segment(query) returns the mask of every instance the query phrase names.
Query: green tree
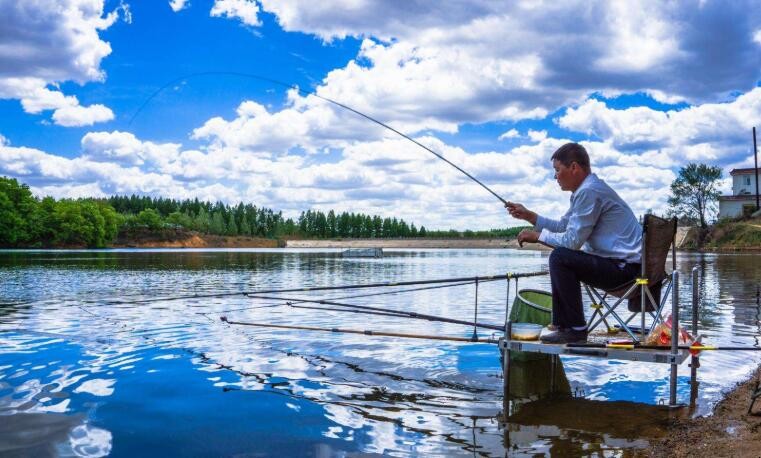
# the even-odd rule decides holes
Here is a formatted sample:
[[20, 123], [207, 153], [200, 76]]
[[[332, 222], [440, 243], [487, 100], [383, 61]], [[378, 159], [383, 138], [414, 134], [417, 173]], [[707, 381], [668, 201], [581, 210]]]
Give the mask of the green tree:
[[82, 213], [82, 208], [76, 201], [68, 199], [62, 199], [56, 203], [52, 219], [55, 237], [53, 241], [55, 245], [77, 246], [82, 245], [87, 246], [89, 240], [93, 239], [93, 229], [89, 222]]
[[691, 220], [698, 222], [701, 228], [708, 228], [707, 219], [715, 213], [716, 208], [715, 204], [720, 194], [717, 186], [722, 174], [721, 168], [716, 166], [709, 166], [705, 164], [690, 163], [685, 167], [680, 168], [678, 176], [671, 185], [671, 195], [668, 199], [671, 214], [686, 217]]
[[155, 210], [151, 208], [147, 208], [137, 213], [137, 223], [146, 227], [151, 230], [157, 230], [163, 228], [163, 222], [161, 217], [159, 213]]
[[19, 240], [25, 238], [25, 222], [18, 213], [11, 199], [4, 193], [0, 191], [0, 246], [11, 247], [16, 245]]
[[211, 220], [209, 227], [209, 233], [217, 235], [224, 235], [227, 228], [224, 219], [222, 212], [215, 210], [212, 215]]
[[234, 215], [231, 213], [229, 216], [229, 220], [227, 226], [226, 231], [226, 235], [237, 236], [239, 232], [238, 225], [236, 224]]
[[195, 228], [203, 233], [209, 233], [211, 223], [211, 219], [208, 212], [204, 206], [201, 206], [194, 220], [194, 224]]
[[26, 184], [21, 184], [15, 179], [0, 176], [0, 246], [26, 246], [37, 240], [42, 229], [40, 223], [41, 216], [39, 208], [39, 203]]
[[109, 244], [114, 241], [118, 233], [119, 229], [122, 225], [124, 221], [124, 217], [116, 212], [114, 208], [104, 201], [99, 201], [97, 204], [98, 209], [103, 219], [104, 229], [104, 246]]

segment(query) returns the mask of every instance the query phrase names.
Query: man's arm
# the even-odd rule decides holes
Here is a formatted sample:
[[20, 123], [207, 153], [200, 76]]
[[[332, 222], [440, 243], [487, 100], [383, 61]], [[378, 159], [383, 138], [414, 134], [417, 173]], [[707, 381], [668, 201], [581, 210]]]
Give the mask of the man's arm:
[[529, 210], [523, 205], [519, 203], [507, 202], [505, 205], [509, 214], [513, 217], [517, 219], [525, 220], [535, 226], [538, 216], [535, 212]]
[[601, 212], [602, 204], [594, 193], [581, 191], [576, 197], [569, 211], [564, 218], [567, 222], [563, 231], [552, 231], [546, 228], [542, 229], [538, 237], [538, 241], [553, 246], [560, 246], [576, 250], [580, 249], [589, 237], [598, 221]]

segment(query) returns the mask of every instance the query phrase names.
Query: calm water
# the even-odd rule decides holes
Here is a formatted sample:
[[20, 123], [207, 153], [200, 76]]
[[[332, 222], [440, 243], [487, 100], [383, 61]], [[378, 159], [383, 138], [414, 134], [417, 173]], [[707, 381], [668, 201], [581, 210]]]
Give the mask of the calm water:
[[[504, 410], [499, 355], [495, 345], [418, 340], [226, 325], [219, 316], [242, 321], [470, 337], [472, 327], [383, 316], [297, 308], [275, 301], [238, 296], [145, 302], [139, 300], [181, 295], [296, 287], [429, 279], [543, 270], [547, 254], [506, 250], [436, 250], [387, 252], [383, 259], [343, 259], [337, 251], [217, 250], [0, 252], [0, 455], [37, 456], [167, 456], [351, 456], [379, 454], [437, 456], [572, 455], [635, 450], [647, 446], [671, 415], [707, 414], [722, 393], [744, 378], [761, 361], [759, 353], [703, 353], [698, 377], [700, 388], [692, 407], [670, 414], [657, 405], [669, 396], [667, 366], [566, 357], [558, 361], [528, 361], [517, 365], [511, 383], [515, 400]], [[679, 255], [682, 304], [691, 303], [690, 269], [697, 264], [703, 276], [701, 330], [709, 343], [759, 346], [761, 262], [758, 255]], [[408, 310], [468, 320], [473, 317], [474, 286], [467, 285], [361, 298], [344, 297], [382, 290], [335, 291], [312, 297], [341, 298], [343, 302]], [[503, 324], [506, 298], [504, 281], [479, 285], [479, 321]], [[680, 366], [679, 401], [690, 404], [689, 366]], [[520, 280], [519, 288], [549, 289], [547, 276]], [[681, 316], [690, 320], [688, 306]]]

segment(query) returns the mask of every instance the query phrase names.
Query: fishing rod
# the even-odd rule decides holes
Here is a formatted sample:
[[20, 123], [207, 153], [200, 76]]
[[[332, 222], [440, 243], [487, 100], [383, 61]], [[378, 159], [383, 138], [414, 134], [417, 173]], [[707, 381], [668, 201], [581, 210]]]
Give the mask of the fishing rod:
[[[310, 300], [295, 298], [294, 301], [334, 306], [360, 310], [389, 313], [411, 318], [420, 319], [431, 321], [436, 321], [480, 327], [493, 330], [504, 331], [504, 326], [501, 326], [442, 317], [414, 312], [402, 311], [384, 308], [351, 304], [316, 299]], [[269, 296], [262, 297], [260, 296], [256, 298], [269, 299], [277, 299]], [[282, 300], [289, 301], [289, 298], [281, 298]], [[293, 306], [290, 302], [286, 302], [288, 306]]]
[[[464, 282], [460, 283], [439, 285], [405, 289], [393, 291], [388, 291], [373, 293], [350, 295], [346, 295], [324, 298], [324, 300], [337, 300], [359, 298], [376, 297], [374, 296], [401, 294], [407, 292], [412, 292], [460, 286], [474, 284], [474, 282]], [[243, 311], [252, 309], [278, 306], [282, 305], [282, 301], [266, 305], [254, 306], [250, 306], [220, 311], [217, 313], [226, 313], [238, 311]], [[291, 301], [295, 304], [304, 301]], [[493, 281], [491, 280], [484, 280], [484, 282], [489, 281]]]
[[274, 294], [296, 292], [306, 292], [355, 289], [386, 287], [407, 286], [414, 285], [448, 283], [457, 283], [479, 281], [485, 281], [511, 279], [547, 275], [548, 271], [536, 271], [538, 272], [518, 273], [508, 273], [503, 275], [450, 278], [442, 279], [376, 283], [334, 286], [308, 287], [285, 289], [276, 289], [253, 291], [243, 291], [223, 293], [203, 294], [183, 295], [161, 298], [156, 298], [133, 301], [104, 301], [103, 303], [112, 305], [125, 304], [140, 304], [164, 301], [205, 298], [215, 298], [237, 296], [251, 296], [263, 294]]
[[498, 339], [486, 338], [471, 338], [427, 335], [365, 330], [338, 328], [315, 327], [311, 326], [285, 325], [280, 325], [268, 323], [246, 322], [232, 321], [223, 315], [219, 320], [232, 325], [237, 325], [281, 329], [314, 331], [338, 333], [358, 334], [375, 336], [392, 337], [447, 341], [476, 343], [490, 343], [494, 344], [498, 343]]
[[332, 308], [312, 306], [293, 305], [289, 303], [288, 304], [291, 308], [327, 311], [332, 311], [350, 313], [358, 313], [363, 314], [383, 316], [398, 317], [409, 317], [403, 314], [391, 312], [372, 311], [364, 310], [345, 309], [337, 308]]
[[[615, 344], [593, 343], [568, 343], [565, 347], [574, 348], [597, 348], [620, 349], [632, 350], [633, 349], [652, 349], [667, 350], [672, 348], [669, 346], [647, 345], [631, 344]], [[722, 346], [698, 345], [681, 345], [676, 347], [678, 350], [713, 351], [761, 351], [761, 347]]]
[[349, 106], [329, 98], [320, 95], [313, 91], [305, 90], [294, 85], [270, 78], [259, 75], [247, 73], [226, 71], [209, 71], [193, 73], [172, 80], [161, 87], [149, 96], [130, 119], [127, 127], [131, 127], [132, 123], [150, 101], [167, 88], [179, 82], [192, 77], [203, 76], [235, 76], [255, 79], [294, 90], [303, 95], [310, 95], [352, 112], [389, 130], [408, 140], [439, 158], [459, 171], [478, 184], [499, 200], [503, 205], [507, 205], [507, 201], [475, 177], [430, 148], [396, 129], [376, 119]]

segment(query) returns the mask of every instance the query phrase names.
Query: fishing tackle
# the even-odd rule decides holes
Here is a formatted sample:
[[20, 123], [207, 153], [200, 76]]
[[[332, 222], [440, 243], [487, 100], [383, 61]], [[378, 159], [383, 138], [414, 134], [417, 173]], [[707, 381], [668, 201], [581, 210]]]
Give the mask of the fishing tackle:
[[470, 343], [475, 342], [497, 344], [499, 340], [491, 338], [481, 338], [474, 341], [472, 338], [443, 336], [414, 334], [390, 332], [367, 330], [362, 330], [339, 328], [331, 328], [307, 326], [285, 325], [280, 325], [268, 323], [246, 322], [233, 321], [222, 315], [219, 320], [232, 325], [238, 325], [258, 327], [273, 328], [295, 330], [320, 331], [325, 332], [340, 333], [359, 334], [377, 336], [410, 338], [419, 339], [464, 342]]
[[[649, 345], [627, 344], [616, 344], [594, 343], [570, 343], [565, 345], [570, 348], [599, 348], [620, 349], [624, 349], [628, 350], [633, 349], [650, 349], [667, 350], [672, 347], [667, 346]], [[761, 351], [761, 347], [726, 346], [720, 347], [700, 344], [702, 345], [682, 345], [675, 347], [680, 350], [703, 351]]]
[[203, 76], [235, 76], [255, 79], [294, 90], [303, 95], [310, 95], [354, 113], [387, 129], [408, 140], [439, 158], [459, 171], [478, 184], [502, 202], [503, 205], [507, 205], [507, 201], [483, 183], [461, 168], [430, 148], [396, 129], [376, 119], [349, 106], [329, 98], [320, 95], [315, 92], [302, 89], [297, 86], [259, 75], [239, 72], [216, 71], [193, 73], [174, 79], [161, 87], [149, 96], [133, 115], [128, 122], [128, 127], [131, 126], [133, 121], [149, 102], [165, 89], [179, 82], [192, 77]]

